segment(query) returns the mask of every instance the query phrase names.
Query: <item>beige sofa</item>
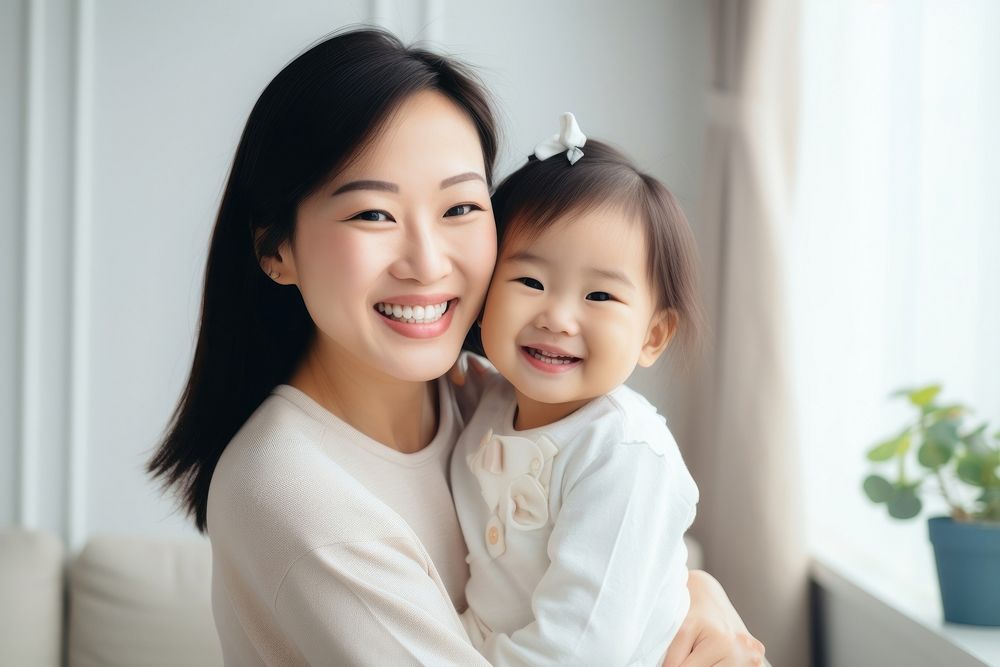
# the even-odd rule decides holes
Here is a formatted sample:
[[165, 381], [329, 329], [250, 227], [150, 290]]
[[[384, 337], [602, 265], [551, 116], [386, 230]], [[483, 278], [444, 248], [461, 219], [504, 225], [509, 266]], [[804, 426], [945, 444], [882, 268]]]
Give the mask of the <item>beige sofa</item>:
[[43, 533], [15, 530], [0, 533], [0, 665], [51, 667], [67, 664], [73, 667], [167, 665], [222, 665], [222, 656], [212, 617], [210, 595], [211, 562], [209, 545], [206, 540], [111, 536], [93, 537], [79, 554], [67, 560], [60, 541]]
[[[210, 589], [211, 567], [210, 549], [207, 540], [125, 536], [93, 536], [79, 554], [68, 558], [60, 541], [47, 534], [29, 530], [0, 531], [0, 666], [93, 667], [181, 665], [188, 667], [223, 665], [211, 611]], [[700, 567], [702, 560], [699, 545], [689, 540], [689, 567]]]

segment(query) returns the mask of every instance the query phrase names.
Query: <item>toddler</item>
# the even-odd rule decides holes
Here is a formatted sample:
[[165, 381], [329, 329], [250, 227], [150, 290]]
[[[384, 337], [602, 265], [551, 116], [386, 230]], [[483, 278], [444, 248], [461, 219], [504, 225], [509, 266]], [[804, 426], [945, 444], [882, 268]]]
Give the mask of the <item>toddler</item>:
[[687, 334], [698, 319], [693, 243], [686, 219], [668, 190], [607, 144], [586, 140], [571, 114], [564, 114], [562, 132], [538, 147], [533, 157], [500, 185], [492, 200], [500, 240], [497, 263], [481, 322], [482, 347], [498, 372], [481, 376], [482, 395], [455, 448], [451, 464], [453, 494], [469, 554], [470, 577], [463, 621], [475, 646], [494, 665], [659, 665], [688, 608], [686, 552], [682, 537], [694, 519], [698, 492], [662, 416], [642, 397], [623, 384], [636, 367], [653, 365], [679, 329]]

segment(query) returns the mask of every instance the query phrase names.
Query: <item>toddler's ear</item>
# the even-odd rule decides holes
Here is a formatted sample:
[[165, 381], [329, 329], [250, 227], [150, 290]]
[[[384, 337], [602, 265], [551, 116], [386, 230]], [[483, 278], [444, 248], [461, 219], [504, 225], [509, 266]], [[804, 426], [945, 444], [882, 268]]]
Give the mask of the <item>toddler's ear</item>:
[[676, 309], [664, 309], [652, 317], [645, 340], [641, 349], [638, 364], [643, 367], [649, 367], [656, 361], [666, 348], [677, 331], [679, 316]]

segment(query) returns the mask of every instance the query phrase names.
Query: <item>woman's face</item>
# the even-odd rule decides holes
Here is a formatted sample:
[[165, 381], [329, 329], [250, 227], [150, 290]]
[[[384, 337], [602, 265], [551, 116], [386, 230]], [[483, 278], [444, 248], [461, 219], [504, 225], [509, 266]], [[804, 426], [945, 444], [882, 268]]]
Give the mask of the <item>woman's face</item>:
[[456, 360], [466, 333], [479, 313], [496, 257], [495, 230], [479, 137], [471, 118], [441, 93], [426, 91], [413, 95], [399, 107], [380, 135], [332, 181], [302, 202], [299, 208], [294, 239], [278, 248], [282, 261], [274, 268], [282, 273], [279, 282], [297, 284], [318, 331], [319, 352], [335, 364], [408, 381], [426, 381], [443, 375]]

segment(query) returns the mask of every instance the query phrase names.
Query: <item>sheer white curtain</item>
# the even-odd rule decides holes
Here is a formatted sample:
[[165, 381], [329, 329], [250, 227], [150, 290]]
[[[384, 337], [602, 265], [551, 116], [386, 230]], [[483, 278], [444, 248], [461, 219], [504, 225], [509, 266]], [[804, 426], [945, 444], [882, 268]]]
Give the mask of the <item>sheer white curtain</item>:
[[[924, 521], [894, 522], [862, 496], [860, 482], [868, 467], [863, 454], [870, 445], [900, 427], [909, 408], [886, 398], [892, 390], [929, 381], [944, 382], [943, 398], [969, 402], [998, 429], [1000, 416], [1000, 2], [994, 0], [810, 0], [803, 5], [800, 132], [797, 213], [791, 239], [790, 282], [794, 380], [797, 391], [810, 542], [816, 550], [847, 550], [897, 577], [928, 588], [931, 557]], [[933, 501], [924, 507], [931, 514], [944, 506]]]

